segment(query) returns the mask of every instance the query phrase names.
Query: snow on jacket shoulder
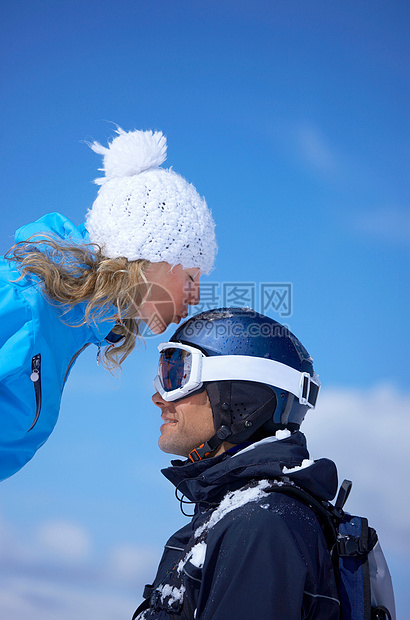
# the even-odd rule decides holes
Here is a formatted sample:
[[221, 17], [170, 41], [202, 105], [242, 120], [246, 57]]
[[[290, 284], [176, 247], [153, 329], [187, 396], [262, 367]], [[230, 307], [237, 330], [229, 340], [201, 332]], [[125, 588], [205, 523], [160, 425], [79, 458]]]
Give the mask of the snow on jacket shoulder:
[[[16, 472], [33, 457], [38, 448], [45, 442], [55, 426], [58, 416], [63, 387], [77, 355], [90, 343], [98, 344], [103, 341], [114, 325], [114, 321], [102, 321], [100, 325], [92, 324], [79, 327], [84, 315], [84, 304], [78, 304], [67, 312], [67, 307], [49, 300], [43, 291], [41, 283], [37, 278], [28, 276], [18, 280], [20, 274], [15, 263], [0, 257], [0, 481]], [[88, 235], [84, 226], [77, 228], [65, 217], [57, 213], [51, 213], [31, 224], [24, 226], [17, 231], [15, 237], [16, 242], [25, 240], [32, 235], [39, 233], [79, 243], [88, 243]]]
[[[169, 468], [163, 472], [180, 489], [184, 486], [190, 500], [201, 498], [191, 523], [171, 537], [166, 546], [155, 581], [145, 594], [149, 597], [139, 608], [138, 620], [164, 620], [172, 618], [204, 620], [215, 620], [268, 618], [272, 620], [300, 620], [304, 618], [339, 620], [340, 606], [330, 556], [317, 516], [305, 504], [285, 494], [269, 491], [270, 481], [283, 477], [282, 468], [293, 469], [308, 457], [303, 434], [295, 433], [291, 438], [278, 441], [258, 442], [251, 450], [174, 468]], [[337, 476], [334, 464], [326, 459], [320, 460], [288, 474], [288, 478], [321, 498], [332, 499], [337, 487]], [[211, 508], [205, 503], [219, 497]]]

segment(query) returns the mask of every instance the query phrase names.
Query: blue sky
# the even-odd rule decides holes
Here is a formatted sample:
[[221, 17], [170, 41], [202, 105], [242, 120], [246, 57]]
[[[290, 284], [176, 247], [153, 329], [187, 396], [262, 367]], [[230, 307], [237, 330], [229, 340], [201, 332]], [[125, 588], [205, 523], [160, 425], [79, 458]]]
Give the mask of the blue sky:
[[[306, 432], [316, 455], [336, 458], [341, 476], [357, 480], [350, 509], [367, 513], [386, 542], [400, 605], [410, 604], [404, 585], [405, 555], [400, 540], [410, 533], [396, 515], [410, 506], [401, 504], [409, 412], [408, 355], [408, 244], [410, 227], [408, 181], [408, 7], [402, 2], [271, 2], [158, 1], [154, 3], [90, 1], [64, 3], [20, 1], [4, 9], [0, 35], [3, 106], [0, 125], [2, 207], [0, 211], [0, 251], [7, 251], [16, 228], [50, 211], [60, 211], [79, 225], [96, 196], [99, 159], [83, 140], [107, 141], [116, 123], [125, 129], [161, 129], [168, 137], [168, 164], [194, 184], [213, 210], [219, 247], [215, 270], [204, 280], [204, 286], [217, 285], [215, 301], [223, 302], [223, 283], [245, 283], [257, 293], [261, 283], [291, 285], [291, 316], [283, 316], [272, 308], [266, 313], [288, 324], [312, 354], [323, 385], [322, 403], [316, 417], [306, 423]], [[18, 620], [25, 614], [48, 620], [58, 606], [62, 618], [118, 620], [140, 599], [141, 584], [151, 579], [165, 537], [184, 523], [172, 491], [157, 471], [169, 461], [156, 447], [159, 422], [150, 399], [158, 343], [172, 334], [172, 329], [162, 338], [151, 338], [127, 361], [121, 379], [113, 380], [95, 364], [95, 351], [88, 350], [74, 367], [64, 394], [61, 416], [55, 432], [30, 465], [0, 488], [0, 513], [11, 555], [0, 559], [0, 567], [9, 580], [4, 609]], [[83, 574], [82, 587], [72, 575]]]

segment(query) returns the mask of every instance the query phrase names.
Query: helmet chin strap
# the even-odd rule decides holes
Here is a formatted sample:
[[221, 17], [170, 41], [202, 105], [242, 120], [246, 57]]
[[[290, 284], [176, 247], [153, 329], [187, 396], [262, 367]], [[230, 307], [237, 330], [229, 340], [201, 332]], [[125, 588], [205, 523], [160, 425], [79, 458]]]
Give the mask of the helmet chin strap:
[[216, 433], [216, 434], [203, 444], [189, 453], [188, 458], [193, 462], [199, 461], [208, 456], [213, 452], [232, 434], [230, 429], [226, 426], [221, 426]]

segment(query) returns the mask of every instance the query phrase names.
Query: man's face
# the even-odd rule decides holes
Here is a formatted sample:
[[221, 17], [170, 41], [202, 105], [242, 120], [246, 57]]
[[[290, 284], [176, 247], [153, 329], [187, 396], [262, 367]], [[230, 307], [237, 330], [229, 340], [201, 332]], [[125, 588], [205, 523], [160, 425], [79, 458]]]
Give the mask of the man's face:
[[157, 444], [163, 452], [187, 457], [192, 450], [198, 447], [211, 438], [215, 433], [211, 406], [205, 388], [202, 392], [194, 394], [175, 402], [165, 402], [157, 391], [151, 399], [161, 410], [161, 417], [164, 422], [160, 428], [160, 436]]

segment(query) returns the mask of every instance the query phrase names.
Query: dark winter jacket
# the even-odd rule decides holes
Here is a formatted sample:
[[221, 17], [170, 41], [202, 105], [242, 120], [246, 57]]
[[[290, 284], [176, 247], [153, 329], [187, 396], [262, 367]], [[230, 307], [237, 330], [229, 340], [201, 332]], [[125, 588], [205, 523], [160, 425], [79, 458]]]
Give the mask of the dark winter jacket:
[[153, 585], [146, 588], [144, 595], [147, 599], [137, 610], [137, 620], [178, 618], [204, 620], [298, 620], [302, 619], [335, 620], [339, 618], [339, 601], [330, 557], [321, 527], [314, 512], [302, 502], [282, 493], [269, 491], [272, 481], [281, 484], [287, 479], [320, 499], [332, 500], [337, 490], [337, 473], [334, 463], [326, 459], [310, 462], [304, 435], [298, 431], [291, 436], [280, 440], [273, 437], [261, 441], [232, 454], [226, 453], [218, 457], [194, 463], [176, 463], [162, 472], [188, 499], [197, 505], [191, 522], [171, 537], [167, 543]]

